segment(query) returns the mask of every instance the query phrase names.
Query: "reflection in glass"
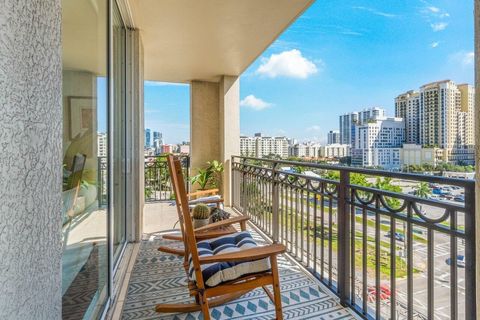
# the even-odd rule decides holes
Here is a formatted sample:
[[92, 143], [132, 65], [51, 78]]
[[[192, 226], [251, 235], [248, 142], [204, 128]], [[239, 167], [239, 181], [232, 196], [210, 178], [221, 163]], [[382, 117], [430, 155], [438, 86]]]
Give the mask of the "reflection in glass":
[[106, 199], [107, 191], [107, 109], [106, 105], [107, 89], [107, 0], [80, 1], [62, 0], [63, 68], [63, 148], [64, 152], [63, 167], [63, 226], [62, 230], [63, 242], [62, 273], [62, 318], [69, 319], [98, 318], [103, 310], [108, 295], [107, 204]]
[[121, 253], [125, 240], [125, 216], [126, 204], [125, 206], [126, 194], [126, 164], [124, 160], [126, 157], [126, 128], [127, 130], [125, 93], [126, 75], [125, 61], [126, 53], [125, 49], [126, 43], [126, 30], [123, 24], [118, 7], [113, 1], [112, 14], [112, 23], [113, 27], [112, 38], [113, 62], [112, 60], [113, 106], [113, 187], [113, 251], [114, 263], [116, 263]]

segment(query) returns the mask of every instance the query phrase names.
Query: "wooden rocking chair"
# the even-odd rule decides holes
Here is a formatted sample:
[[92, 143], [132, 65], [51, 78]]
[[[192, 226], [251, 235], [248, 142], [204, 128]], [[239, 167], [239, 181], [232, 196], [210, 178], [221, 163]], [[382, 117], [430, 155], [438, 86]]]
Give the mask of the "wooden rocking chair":
[[[277, 255], [285, 252], [285, 245], [275, 244], [259, 247], [255, 243], [247, 231], [240, 232], [198, 242], [191, 219], [180, 162], [169, 155], [169, 160], [173, 170], [172, 176], [179, 214], [183, 217], [180, 219], [186, 256], [185, 270], [189, 279], [188, 284], [190, 295], [195, 297], [195, 303], [181, 304], [160, 304], [156, 306], [156, 311], [161, 313], [202, 311], [205, 320], [210, 320], [209, 308], [220, 305], [235, 299], [256, 288], [262, 287], [275, 306], [276, 319], [283, 319], [277, 261]], [[266, 286], [273, 285], [273, 294]]]
[[[246, 222], [250, 219], [245, 216], [237, 216], [228, 219], [209, 224], [194, 230], [197, 241], [213, 238], [238, 232], [234, 225], [239, 223], [240, 231], [246, 231]], [[183, 241], [184, 228], [183, 217], [180, 207], [180, 204], [177, 197], [175, 197], [176, 201], [177, 211], [181, 229], [180, 228], [181, 234], [166, 234], [162, 236], [164, 239], [178, 241]], [[218, 193], [218, 189], [213, 189], [209, 190], [205, 190], [187, 194], [188, 203], [190, 209], [192, 204], [191, 200], [197, 200], [201, 197], [214, 195]], [[174, 164], [174, 160], [173, 156], [168, 156], [167, 160], [172, 186], [175, 192], [178, 183], [173, 177], [175, 172], [173, 168]], [[167, 246], [160, 246], [157, 250], [167, 253], [179, 255], [183, 256], [186, 252], [182, 249], [178, 249]], [[211, 204], [217, 204], [217, 208], [223, 202], [222, 198], [203, 201], [200, 203]]]

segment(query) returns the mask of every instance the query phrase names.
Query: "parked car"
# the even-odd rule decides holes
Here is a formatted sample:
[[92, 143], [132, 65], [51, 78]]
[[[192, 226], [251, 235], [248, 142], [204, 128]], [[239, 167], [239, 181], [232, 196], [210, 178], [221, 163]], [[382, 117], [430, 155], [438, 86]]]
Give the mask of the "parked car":
[[458, 196], [454, 197], [454, 198], [453, 200], [457, 202], [465, 202], [465, 200], [464, 196], [460, 196], [462, 195]]
[[[403, 234], [396, 232], [393, 234], [395, 235], [395, 239], [398, 241], [403, 242], [405, 241], [405, 238]], [[392, 232], [388, 231], [385, 236], [390, 238], [391, 237], [391, 233]]]
[[[464, 268], [465, 268], [465, 256], [463, 255], [457, 255], [456, 264], [457, 262], [457, 267]], [[447, 265], [451, 265], [451, 258], [449, 258], [445, 260]]]
[[463, 267], [464, 269], [465, 265], [465, 256], [463, 255], [458, 255], [457, 258], [457, 266], [459, 267]]

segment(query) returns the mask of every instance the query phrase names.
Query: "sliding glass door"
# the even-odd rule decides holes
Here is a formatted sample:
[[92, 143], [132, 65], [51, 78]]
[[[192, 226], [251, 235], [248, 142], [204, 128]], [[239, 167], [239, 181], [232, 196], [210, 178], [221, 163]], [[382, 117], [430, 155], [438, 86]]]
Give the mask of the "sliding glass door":
[[126, 241], [126, 199], [127, 149], [126, 93], [126, 29], [124, 25], [118, 8], [115, 1], [112, 1], [112, 87], [112, 116], [113, 160], [113, 205], [112, 228], [113, 257], [114, 265], [117, 263]]
[[62, 233], [63, 245], [62, 270], [62, 319], [86, 319], [99, 318], [104, 310], [108, 297], [109, 262], [108, 264], [108, 196], [111, 192], [108, 183], [108, 165], [107, 138], [110, 133], [108, 123], [108, 41], [108, 0], [79, 1], [75, 0], [62, 0], [63, 92], [63, 201]]
[[62, 308], [62, 319], [97, 319], [101, 317], [110, 298], [112, 281], [115, 269], [121, 259], [126, 240], [127, 158], [127, 134], [129, 129], [126, 116], [126, 30], [115, 0], [62, 0], [63, 92], [63, 148], [64, 152], [63, 171], [63, 209]]

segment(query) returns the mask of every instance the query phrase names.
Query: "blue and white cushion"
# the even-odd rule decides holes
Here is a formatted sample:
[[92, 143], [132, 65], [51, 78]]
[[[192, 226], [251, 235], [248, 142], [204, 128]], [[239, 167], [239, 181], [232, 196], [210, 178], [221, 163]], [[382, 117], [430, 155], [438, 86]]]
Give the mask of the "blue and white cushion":
[[[189, 208], [192, 209], [198, 204], [203, 203], [206, 201], [220, 200], [222, 196], [218, 195], [215, 195], [211, 196], [203, 197], [192, 200], [189, 201]], [[210, 207], [217, 207], [217, 203], [207, 203], [206, 205]], [[223, 204], [219, 204], [221, 205], [222, 208], [223, 206]]]
[[[212, 287], [224, 282], [236, 279], [242, 276], [246, 275], [270, 270], [270, 263], [269, 258], [263, 258], [258, 260], [237, 262], [220, 262], [201, 265], [203, 280], [207, 286]], [[197, 245], [199, 257], [204, 257], [244, 250], [256, 247], [258, 246], [248, 231], [245, 231], [219, 237], [198, 242]], [[192, 281], [196, 281], [191, 255], [189, 261], [189, 277]]]

